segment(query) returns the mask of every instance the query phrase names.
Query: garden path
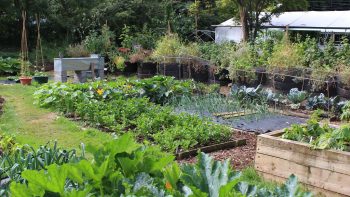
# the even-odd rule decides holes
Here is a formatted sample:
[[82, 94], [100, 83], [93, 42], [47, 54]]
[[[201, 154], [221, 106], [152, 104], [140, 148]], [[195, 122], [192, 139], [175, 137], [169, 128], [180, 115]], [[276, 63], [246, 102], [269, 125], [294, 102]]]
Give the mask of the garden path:
[[4, 112], [0, 118], [0, 134], [3, 133], [15, 136], [17, 142], [21, 144], [29, 144], [36, 147], [43, 145], [50, 141], [54, 140], [58, 141], [59, 146], [67, 148], [77, 148], [81, 143], [99, 145], [106, 141], [112, 139], [111, 135], [92, 128], [85, 128], [78, 122], [74, 122], [62, 116], [47, 109], [43, 109], [33, 104], [34, 100], [32, 95], [36, 88], [32, 86], [25, 87], [16, 83], [15, 85], [0, 85], [0, 95], [6, 98]]

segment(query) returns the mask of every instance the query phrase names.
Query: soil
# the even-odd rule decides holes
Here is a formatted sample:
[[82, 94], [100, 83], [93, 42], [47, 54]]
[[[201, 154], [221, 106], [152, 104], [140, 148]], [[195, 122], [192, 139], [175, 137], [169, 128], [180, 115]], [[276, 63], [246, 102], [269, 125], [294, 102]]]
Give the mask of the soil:
[[[208, 153], [208, 154], [216, 160], [223, 161], [229, 159], [231, 163], [231, 166], [236, 170], [241, 170], [245, 168], [254, 164], [254, 160], [256, 152], [256, 136], [254, 133], [250, 133], [242, 131], [235, 131], [233, 135], [234, 140], [235, 139], [245, 139], [247, 140], [247, 144], [243, 146], [237, 147], [230, 149], [222, 150], [214, 152]], [[195, 163], [196, 161], [196, 157], [191, 157], [186, 159], [178, 160], [179, 163]]]

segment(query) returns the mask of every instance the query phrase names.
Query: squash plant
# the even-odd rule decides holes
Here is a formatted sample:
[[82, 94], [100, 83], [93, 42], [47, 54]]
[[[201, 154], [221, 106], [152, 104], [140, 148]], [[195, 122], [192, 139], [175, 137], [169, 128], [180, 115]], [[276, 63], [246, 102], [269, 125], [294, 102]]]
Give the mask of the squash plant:
[[[74, 103], [67, 103], [71, 96], [76, 97], [76, 99], [81, 99], [84, 97], [91, 99], [106, 100], [112, 100], [116, 98], [147, 97], [153, 102], [159, 104], [163, 104], [167, 102], [175, 96], [184, 95], [191, 95], [196, 86], [192, 80], [180, 81], [171, 77], [159, 76], [153, 76], [155, 77], [140, 80], [120, 78], [113, 82], [101, 82], [99, 81], [90, 83], [80, 84], [58, 83], [50, 83], [40, 87], [34, 94], [36, 103], [43, 107], [48, 107], [55, 106], [55, 108], [64, 110], [66, 104], [69, 108], [74, 107]], [[80, 90], [83, 95], [78, 95]]]

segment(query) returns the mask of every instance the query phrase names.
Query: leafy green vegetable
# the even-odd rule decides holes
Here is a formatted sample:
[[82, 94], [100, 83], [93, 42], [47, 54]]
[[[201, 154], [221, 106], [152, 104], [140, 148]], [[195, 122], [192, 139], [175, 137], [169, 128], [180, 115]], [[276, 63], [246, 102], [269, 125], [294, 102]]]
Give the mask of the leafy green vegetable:
[[[1, 157], [0, 168], [0, 178], [9, 178], [14, 181], [18, 182], [23, 181], [21, 174], [23, 171], [28, 169], [37, 170], [46, 169], [44, 167], [52, 164], [63, 165], [64, 163], [77, 162], [84, 159], [84, 146], [82, 146], [82, 151], [81, 155], [77, 155], [76, 149], [68, 150], [63, 150], [57, 147], [57, 142], [55, 142], [53, 146], [49, 146], [49, 144], [40, 147], [36, 150], [32, 147], [28, 145], [22, 146], [13, 151], [5, 151]], [[7, 187], [7, 184], [2, 184], [2, 188]]]
[[280, 187], [270, 189], [240, 181], [240, 173], [232, 171], [229, 160], [223, 162], [215, 161], [209, 156], [203, 153], [198, 156], [197, 164], [186, 164], [182, 166], [173, 161], [174, 157], [166, 153], [161, 152], [159, 148], [155, 146], [148, 147], [135, 142], [131, 134], [126, 134], [117, 139], [109, 142], [100, 147], [88, 146], [87, 151], [93, 154], [94, 159], [90, 160], [84, 159], [77, 162], [59, 163], [50, 164], [41, 169], [28, 169], [19, 174], [22, 178], [17, 180], [11, 180], [10, 190], [3, 193], [15, 197], [48, 196], [65, 196], [69, 197], [102, 196], [158, 196], [156, 197], [174, 196], [178, 197], [183, 196], [214, 196], [218, 197], [235, 196], [289, 196], [293, 197], [310, 196], [309, 193], [300, 192], [296, 178], [293, 174], [286, 183]]
[[174, 114], [170, 108], [157, 105], [154, 103], [163, 104], [178, 95], [190, 95], [194, 87], [191, 81], [178, 81], [173, 78], [160, 76], [156, 76], [150, 79], [138, 80], [121, 79], [115, 82], [108, 83], [100, 82], [81, 84], [66, 84], [58, 83], [43, 85], [35, 94], [36, 102], [43, 107], [52, 107], [70, 116], [79, 117], [90, 125], [108, 130], [113, 131], [119, 134], [129, 131], [135, 133], [137, 138], [141, 140], [146, 140], [161, 145], [162, 149], [171, 152], [178, 150], [187, 150], [196, 146], [208, 145], [211, 143], [225, 141], [231, 137], [231, 131], [226, 127], [212, 123], [208, 120], [204, 120], [196, 116], [181, 114]]
[[294, 125], [290, 128], [285, 129], [285, 133], [283, 134], [282, 138], [287, 139], [303, 142], [311, 144], [313, 148], [318, 149], [335, 149], [340, 150], [349, 151], [350, 133], [350, 125], [344, 125], [339, 128], [333, 128], [326, 124], [320, 125], [317, 119], [310, 119], [306, 125]]
[[2, 75], [7, 74], [18, 74], [20, 70], [21, 64], [20, 60], [18, 59], [10, 58], [12, 57], [4, 58], [0, 57], [0, 74]]
[[104, 195], [111, 195], [134, 194], [137, 196], [147, 195], [145, 196], [165, 196], [166, 190], [165, 191], [163, 169], [173, 164], [174, 157], [162, 152], [156, 147], [145, 147], [135, 142], [131, 134], [127, 134], [122, 136], [117, 140], [106, 143], [102, 148], [90, 147], [88, 149], [94, 156], [93, 161], [82, 160], [77, 163], [54, 164], [47, 166], [39, 171], [37, 170], [24, 170], [21, 175], [27, 182], [18, 181], [10, 183], [10, 191], [12, 196], [45, 196], [49, 195], [70, 196], [87, 196], [95, 194]]
[[340, 118], [342, 119], [340, 120], [349, 121], [350, 119], [350, 102], [348, 101], [347, 101], [342, 108], [342, 112]]
[[183, 169], [183, 174], [181, 178], [184, 182], [191, 190], [195, 191], [199, 191], [210, 194], [208, 196], [214, 197], [218, 197], [220, 192], [221, 187], [228, 184], [232, 182], [238, 183], [238, 178], [240, 174], [231, 171], [229, 165], [230, 165], [228, 160], [224, 162], [213, 161], [212, 158], [205, 154], [201, 153], [198, 157], [197, 165], [187, 165], [183, 166], [182, 171]]
[[241, 196], [254, 196], [263, 197], [267, 196], [278, 197], [282, 196], [297, 197], [302, 197], [311, 196], [311, 193], [302, 191], [297, 183], [297, 178], [292, 174], [286, 182], [286, 183], [281, 186], [277, 186], [272, 189], [257, 185], [253, 185], [243, 181], [241, 181], [241, 173], [232, 171], [229, 165], [229, 161], [227, 160], [223, 162], [215, 161], [209, 156], [203, 153], [199, 154], [197, 164], [193, 165], [186, 165], [182, 166], [182, 173], [181, 179], [185, 185], [182, 189], [187, 192], [188, 195], [204, 197], [205, 196], [212, 197]]
[[296, 104], [300, 103], [306, 99], [308, 95], [307, 94], [305, 91], [300, 91], [296, 88], [292, 88], [287, 96], [290, 101], [294, 104]]

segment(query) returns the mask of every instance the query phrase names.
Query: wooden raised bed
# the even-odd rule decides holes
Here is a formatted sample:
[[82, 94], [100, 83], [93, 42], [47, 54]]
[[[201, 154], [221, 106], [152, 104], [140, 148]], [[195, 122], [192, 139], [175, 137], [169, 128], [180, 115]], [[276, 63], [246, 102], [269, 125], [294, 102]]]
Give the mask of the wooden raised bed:
[[211, 145], [198, 148], [189, 150], [188, 151], [180, 152], [175, 154], [176, 158], [176, 159], [180, 160], [186, 158], [197, 155], [199, 151], [201, 152], [208, 153], [220, 150], [222, 150], [237, 147], [241, 146], [246, 145], [246, 139], [241, 139], [237, 140], [234, 140], [222, 143], [216, 144]]
[[304, 184], [309, 189], [315, 193], [319, 193], [325, 196], [350, 196], [350, 152], [331, 150], [313, 150], [310, 145], [307, 144], [280, 138], [284, 131], [276, 131], [268, 134], [259, 135], [257, 139], [257, 151], [255, 159], [255, 167], [265, 178], [276, 181], [285, 181], [291, 174], [295, 174], [300, 182]]

